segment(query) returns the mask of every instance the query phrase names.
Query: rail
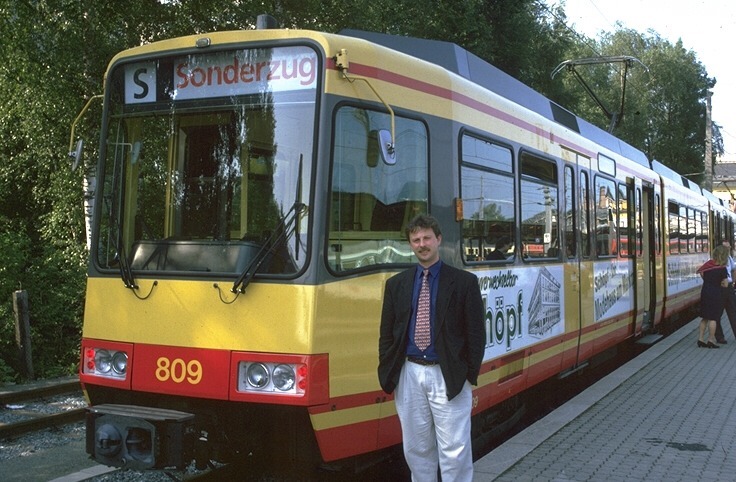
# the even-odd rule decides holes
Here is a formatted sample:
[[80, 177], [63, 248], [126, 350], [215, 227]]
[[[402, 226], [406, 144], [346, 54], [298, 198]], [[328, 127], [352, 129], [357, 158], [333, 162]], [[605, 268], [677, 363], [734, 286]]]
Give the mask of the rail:
[[[85, 416], [85, 408], [76, 408], [55, 413], [44, 413], [25, 406], [22, 410], [18, 409], [17, 413], [25, 419], [7, 423], [0, 423], [0, 440], [50, 428], [73, 423], [83, 420]], [[36, 400], [41, 400], [51, 397], [66, 394], [82, 393], [78, 378], [73, 379], [64, 379], [36, 382], [26, 385], [22, 385], [0, 388], [0, 406], [12, 410], [11, 406], [26, 402]]]

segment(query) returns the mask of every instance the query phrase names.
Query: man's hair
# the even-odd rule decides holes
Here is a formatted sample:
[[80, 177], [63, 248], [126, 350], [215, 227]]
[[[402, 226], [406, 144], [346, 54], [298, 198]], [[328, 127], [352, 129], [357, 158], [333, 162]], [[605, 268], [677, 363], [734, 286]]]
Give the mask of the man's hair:
[[405, 235], [408, 241], [411, 234], [421, 229], [432, 229], [436, 237], [441, 236], [441, 230], [438, 221], [432, 216], [424, 214], [420, 214], [413, 218], [407, 225], [405, 231]]
[[510, 237], [506, 236], [501, 236], [503, 237], [499, 238], [495, 245], [495, 249], [500, 249], [507, 245], [511, 244], [511, 242]]

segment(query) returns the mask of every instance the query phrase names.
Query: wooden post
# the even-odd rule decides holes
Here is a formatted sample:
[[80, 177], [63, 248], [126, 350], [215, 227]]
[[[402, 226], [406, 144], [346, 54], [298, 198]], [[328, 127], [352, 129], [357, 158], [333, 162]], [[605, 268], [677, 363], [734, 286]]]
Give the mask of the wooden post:
[[21, 376], [26, 379], [34, 379], [31, 344], [30, 322], [28, 304], [28, 296], [25, 290], [14, 291], [13, 298], [13, 304], [15, 316], [15, 323], [16, 345], [18, 349]]

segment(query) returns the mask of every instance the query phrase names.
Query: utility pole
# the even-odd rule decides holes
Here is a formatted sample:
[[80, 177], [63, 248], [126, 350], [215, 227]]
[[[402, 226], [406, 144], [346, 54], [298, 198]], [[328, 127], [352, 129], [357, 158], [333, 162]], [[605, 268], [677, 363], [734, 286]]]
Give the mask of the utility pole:
[[711, 110], [711, 99], [712, 93], [708, 89], [706, 96], [706, 122], [705, 145], [704, 186], [704, 188], [712, 192], [713, 184], [713, 173], [712, 150], [712, 133]]

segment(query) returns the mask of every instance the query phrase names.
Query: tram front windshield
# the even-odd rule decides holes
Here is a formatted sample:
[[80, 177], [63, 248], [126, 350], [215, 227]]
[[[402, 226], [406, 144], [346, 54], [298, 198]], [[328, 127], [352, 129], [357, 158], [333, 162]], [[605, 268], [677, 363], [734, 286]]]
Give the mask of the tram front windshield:
[[96, 259], [100, 269], [116, 269], [125, 262], [133, 272], [164, 271], [240, 274], [258, 257], [264, 257], [258, 272], [282, 276], [297, 272], [305, 261], [308, 212], [304, 207], [309, 200], [318, 74], [317, 55], [307, 46], [265, 49], [247, 49], [163, 58], [119, 64], [109, 73], [109, 96], [104, 143], [104, 162], [98, 181], [103, 183], [96, 243]]

